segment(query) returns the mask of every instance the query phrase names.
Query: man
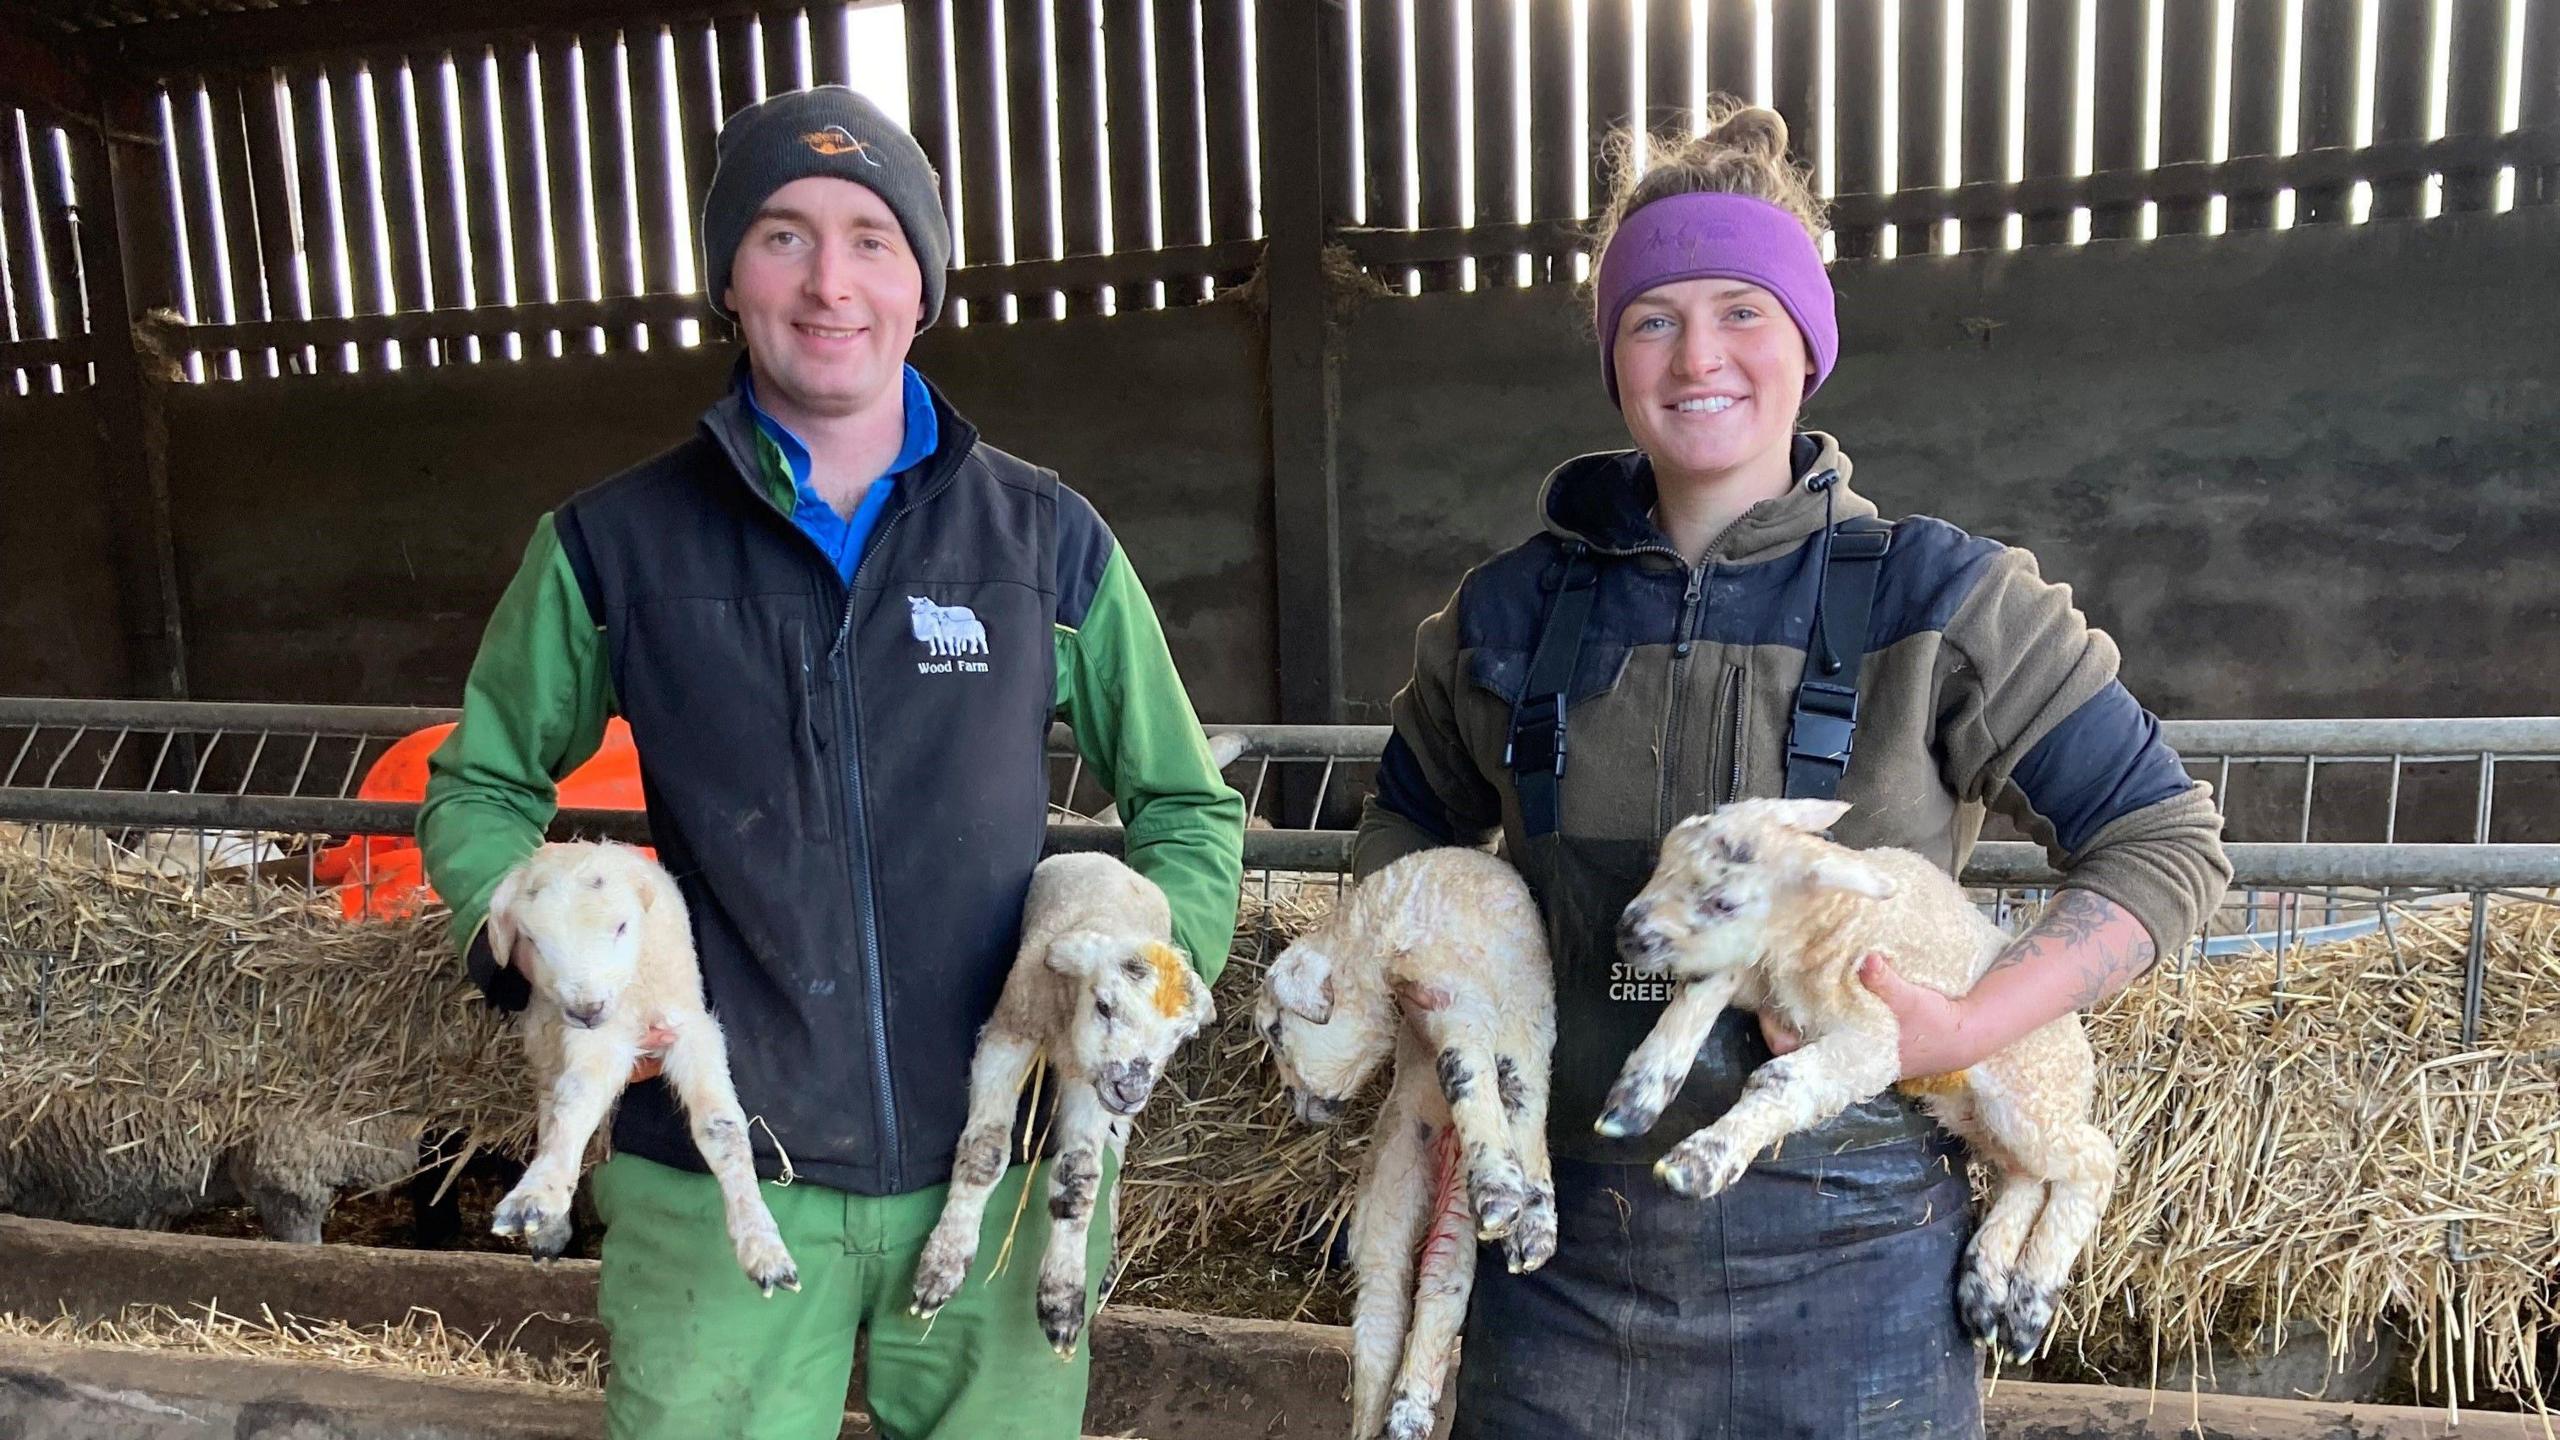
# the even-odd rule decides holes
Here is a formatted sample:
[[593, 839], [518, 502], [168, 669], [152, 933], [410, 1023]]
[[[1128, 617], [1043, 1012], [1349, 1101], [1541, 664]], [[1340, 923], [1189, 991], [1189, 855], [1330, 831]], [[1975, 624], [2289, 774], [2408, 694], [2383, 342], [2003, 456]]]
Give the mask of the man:
[[[1213, 979], [1230, 942], [1240, 875], [1242, 799], [1219, 778], [1140, 584], [1097, 514], [1053, 475], [993, 448], [906, 362], [913, 336], [940, 311], [950, 242], [933, 169], [911, 137], [853, 91], [824, 87], [762, 101], [726, 123], [700, 229], [706, 292], [744, 340], [733, 384], [685, 443], [571, 499], [542, 520], [472, 666], [461, 727], [437, 753], [418, 829], [430, 879], [451, 903], [473, 977], [501, 1004], [522, 1004], [525, 982], [484, 936], [485, 905], [502, 875], [535, 847], [555, 808], [553, 782], [595, 751], [609, 712], [632, 726], [658, 856], [681, 881], [763, 1176], [803, 1289], [765, 1300], [734, 1264], [718, 1198], [664, 1084], [642, 1081], [625, 1094], [595, 1192], [606, 1225], [599, 1309], [613, 1339], [607, 1428], [614, 1437], [834, 1436], [842, 1418], [856, 1331], [868, 1331], [868, 1405], [883, 1433], [904, 1440], [1076, 1436], [1088, 1363], [1053, 1356], [1036, 1325], [1032, 1265], [992, 1273], [997, 1235], [1018, 1222], [1017, 1253], [1039, 1253], [1047, 1207], [1015, 1203], [1034, 1167], [1016, 1166], [988, 1207], [990, 1240], [964, 1292], [928, 1326], [906, 1314], [916, 1254], [937, 1216], [964, 1114], [971, 1049], [1012, 960], [1022, 901], [1046, 825], [1045, 733], [1058, 712], [1126, 816], [1128, 855], [1171, 899], [1178, 941]], [[1107, 1226], [1095, 1225], [1094, 1271], [1108, 1255]]]

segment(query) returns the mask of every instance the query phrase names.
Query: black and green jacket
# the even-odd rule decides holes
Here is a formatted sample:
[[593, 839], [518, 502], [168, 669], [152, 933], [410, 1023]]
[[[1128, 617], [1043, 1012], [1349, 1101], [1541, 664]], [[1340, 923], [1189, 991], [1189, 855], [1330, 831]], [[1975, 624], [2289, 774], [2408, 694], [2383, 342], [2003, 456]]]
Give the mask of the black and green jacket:
[[[1557, 968], [1558, 1027], [1549, 1110], [1557, 1154], [1610, 1163], [1646, 1163], [1723, 1112], [1767, 1053], [1751, 1018], [1734, 1011], [1721, 1020], [1673, 1108], [1645, 1137], [1599, 1141], [1590, 1127], [1627, 1055], [1653, 1027], [1671, 987], [1628, 970], [1614, 944], [1618, 917], [1653, 872], [1662, 838], [1677, 821], [1739, 799], [1784, 794], [1788, 724], [1810, 647], [1821, 556], [1813, 538], [1833, 520], [1875, 518], [1876, 507], [1851, 487], [1851, 461], [1829, 435], [1798, 436], [1793, 487], [1741, 515], [1692, 567], [1652, 522], [1653, 472], [1639, 451], [1585, 455], [1554, 470], [1541, 492], [1542, 533], [1470, 570], [1446, 607], [1420, 624], [1412, 680], [1393, 702], [1394, 728], [1359, 835], [1354, 867], [1362, 876], [1419, 847], [1499, 841], [1540, 902]], [[1958, 874], [1992, 811], [2041, 844], [2068, 886], [2102, 894], [2140, 919], [2162, 955], [2174, 954], [2210, 915], [2231, 874], [2209, 788], [2189, 777], [2155, 721], [2118, 680], [2118, 651], [2028, 553], [1921, 515], [1898, 520], [1879, 572], [1862, 670], [1857, 748], [1837, 795], [1854, 806], [1834, 831], [1844, 845], [1905, 847]], [[1570, 746], [1556, 834], [1529, 835], [1505, 746], [1566, 546], [1581, 546], [1594, 564], [1596, 594], [1567, 696]], [[1929, 1122], [1908, 1098], [1889, 1093], [1854, 1107], [1805, 1139], [1805, 1153], [1822, 1154], [1922, 1132]]]
[[[451, 905], [473, 976], [499, 1003], [522, 1003], [522, 979], [495, 964], [479, 931], [500, 877], [538, 845], [555, 808], [555, 781], [595, 753], [610, 714], [629, 721], [640, 763], [654, 847], [689, 901], [708, 996], [729, 1040], [730, 1066], [755, 1130], [759, 1168], [862, 1194], [902, 1193], [945, 1181], [966, 1108], [968, 1063], [1014, 956], [1025, 886], [1042, 849], [1047, 814], [1046, 733], [1060, 715], [1126, 820], [1129, 861], [1167, 892], [1179, 941], [1205, 976], [1225, 962], [1239, 890], [1243, 802], [1219, 777], [1140, 582], [1096, 511], [1052, 474], [993, 448], [936, 393], [941, 445], [900, 487], [850, 585], [791, 519], [793, 487], [735, 392], [709, 409], [691, 440], [571, 499], [539, 522], [522, 566], [494, 614], [468, 679], [462, 724], [435, 756], [418, 830], [430, 881]], [[615, 1147], [675, 1166], [702, 1168], [670, 1093], [656, 1080], [632, 1087], [614, 1123]]]

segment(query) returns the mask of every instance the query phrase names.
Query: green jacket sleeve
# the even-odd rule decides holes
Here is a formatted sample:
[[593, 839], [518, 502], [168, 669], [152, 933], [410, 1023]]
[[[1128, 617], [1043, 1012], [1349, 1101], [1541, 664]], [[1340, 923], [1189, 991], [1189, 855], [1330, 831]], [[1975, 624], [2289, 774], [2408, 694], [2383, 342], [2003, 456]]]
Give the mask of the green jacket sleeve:
[[1075, 734], [1079, 750], [1124, 817], [1128, 863], [1163, 889], [1171, 908], [1176, 939], [1203, 978], [1214, 982], [1226, 962], [1233, 936], [1242, 873], [1243, 800], [1220, 776], [1165, 642], [1158, 619], [1125, 555], [1115, 547], [1081, 627], [1055, 629], [1057, 706]]
[[474, 979], [490, 997], [512, 1008], [522, 1002], [523, 980], [497, 964], [481, 936], [489, 898], [505, 873], [540, 845], [556, 809], [556, 782], [597, 752], [613, 705], [602, 637], [546, 514], [538, 523], [519, 569], [495, 609], [466, 681], [462, 722], [429, 759], [430, 774], [416, 828], [427, 878], [453, 910], [453, 934]]

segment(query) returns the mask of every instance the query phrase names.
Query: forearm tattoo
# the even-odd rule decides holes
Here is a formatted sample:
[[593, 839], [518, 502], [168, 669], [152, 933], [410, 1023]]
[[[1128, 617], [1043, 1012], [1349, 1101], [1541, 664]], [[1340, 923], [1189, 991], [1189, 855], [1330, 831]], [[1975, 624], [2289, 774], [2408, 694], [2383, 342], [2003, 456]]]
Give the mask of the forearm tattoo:
[[2009, 944], [1989, 967], [1990, 971], [2005, 970], [2029, 961], [2051, 959], [2059, 974], [2070, 976], [2076, 1009], [2085, 1011], [2122, 990], [2151, 966], [2157, 951], [2142, 925], [2116, 925], [2127, 912], [2110, 900], [2087, 890], [2063, 889], [2033, 926]]

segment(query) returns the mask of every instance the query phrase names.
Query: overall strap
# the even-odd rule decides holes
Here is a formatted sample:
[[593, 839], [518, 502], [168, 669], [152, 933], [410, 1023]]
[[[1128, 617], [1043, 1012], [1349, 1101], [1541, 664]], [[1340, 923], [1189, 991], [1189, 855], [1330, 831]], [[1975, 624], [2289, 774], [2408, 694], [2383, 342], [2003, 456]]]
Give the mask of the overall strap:
[[1891, 546], [1892, 526], [1873, 517], [1844, 521], [1830, 529], [1803, 677], [1797, 690], [1788, 733], [1784, 793], [1787, 798], [1834, 799], [1849, 764], [1859, 717], [1859, 674], [1868, 645], [1873, 602], [1883, 561]]
[[1554, 582], [1519, 700], [1513, 708], [1503, 763], [1512, 772], [1527, 837], [1554, 833], [1560, 825], [1561, 783], [1567, 761], [1567, 695], [1596, 593], [1596, 571], [1588, 559], [1586, 545], [1568, 541], [1560, 564], [1551, 571]]

